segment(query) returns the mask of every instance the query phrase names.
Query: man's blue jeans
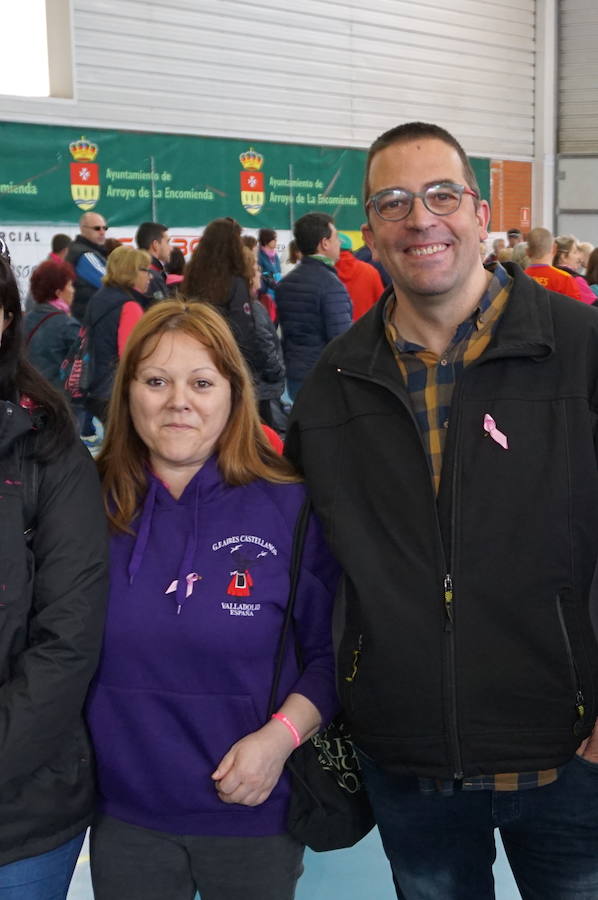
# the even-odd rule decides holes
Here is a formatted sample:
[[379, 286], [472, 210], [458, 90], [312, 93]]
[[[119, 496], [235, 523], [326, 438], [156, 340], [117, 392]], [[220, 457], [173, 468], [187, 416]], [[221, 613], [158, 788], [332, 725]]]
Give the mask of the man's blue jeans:
[[77, 860], [84, 838], [84, 832], [69, 841], [46, 853], [0, 866], [0, 900], [65, 900]]
[[495, 900], [492, 866], [495, 859], [494, 829], [499, 828], [506, 852], [523, 900], [598, 900], [598, 764], [576, 757], [565, 766], [558, 780], [550, 785], [513, 792], [457, 791], [451, 796], [421, 794], [416, 778], [393, 776], [380, 769], [367, 757], [360, 755], [365, 783], [370, 797], [386, 854], [391, 864], [398, 898], [402, 900]]

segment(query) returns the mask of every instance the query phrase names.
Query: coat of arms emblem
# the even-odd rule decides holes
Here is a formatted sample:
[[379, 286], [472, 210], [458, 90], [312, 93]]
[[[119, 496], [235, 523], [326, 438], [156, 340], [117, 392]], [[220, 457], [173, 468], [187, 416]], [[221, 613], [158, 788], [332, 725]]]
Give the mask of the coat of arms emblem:
[[71, 196], [78, 207], [84, 211], [91, 211], [98, 202], [100, 196], [99, 167], [94, 161], [98, 152], [98, 146], [82, 137], [78, 140], [69, 144], [70, 153], [75, 161], [70, 163]]
[[263, 207], [265, 199], [264, 184], [264, 173], [260, 171], [264, 161], [263, 156], [251, 147], [248, 151], [241, 153], [239, 158], [244, 170], [240, 173], [241, 183], [241, 202], [243, 207], [250, 215], [257, 215]]

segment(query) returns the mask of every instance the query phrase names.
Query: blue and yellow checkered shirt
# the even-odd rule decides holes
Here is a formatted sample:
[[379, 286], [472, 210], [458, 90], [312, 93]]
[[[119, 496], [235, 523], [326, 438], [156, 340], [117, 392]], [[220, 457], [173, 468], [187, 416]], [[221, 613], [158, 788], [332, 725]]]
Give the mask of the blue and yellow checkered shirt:
[[[512, 284], [512, 280], [504, 268], [497, 264], [487, 288], [473, 314], [459, 325], [449, 345], [440, 357], [423, 347], [403, 339], [394, 321], [395, 297], [392, 293], [387, 300], [384, 312], [385, 331], [405, 383], [415, 417], [424, 442], [436, 493], [440, 483], [443, 456], [454, 388], [458, 378], [466, 366], [480, 357], [491, 341], [494, 331], [507, 304]], [[553, 769], [530, 773], [509, 773], [477, 776], [456, 781], [425, 778], [419, 779], [421, 791], [425, 793], [439, 792], [451, 795], [454, 790], [481, 790], [512, 791], [543, 786], [555, 782], [561, 769]]]

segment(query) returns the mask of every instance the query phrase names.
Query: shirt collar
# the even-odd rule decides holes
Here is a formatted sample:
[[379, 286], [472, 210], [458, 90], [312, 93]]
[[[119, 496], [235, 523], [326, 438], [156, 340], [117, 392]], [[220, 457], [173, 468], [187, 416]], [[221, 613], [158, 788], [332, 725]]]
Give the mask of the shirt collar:
[[[480, 329], [484, 323], [484, 317], [503, 290], [509, 291], [513, 280], [499, 262], [488, 267], [488, 271], [492, 272], [492, 276], [478, 304], [471, 314], [457, 327], [450, 346], [454, 346], [472, 333], [474, 328]], [[420, 345], [402, 338], [393, 320], [393, 315], [396, 303], [394, 290], [388, 296], [384, 309], [383, 316], [385, 331], [388, 339], [400, 352], [419, 352], [426, 349]]]

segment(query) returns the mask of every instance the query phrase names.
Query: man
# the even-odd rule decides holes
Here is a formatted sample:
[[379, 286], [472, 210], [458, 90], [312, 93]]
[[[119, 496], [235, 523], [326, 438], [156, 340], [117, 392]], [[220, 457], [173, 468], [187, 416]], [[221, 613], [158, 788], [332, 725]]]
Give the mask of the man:
[[338, 665], [339, 691], [397, 887], [402, 900], [490, 900], [493, 896], [494, 828], [498, 826], [523, 898], [548, 900], [598, 897], [598, 736], [592, 732], [597, 714], [598, 648], [590, 620], [590, 588], [598, 555], [598, 469], [596, 455], [598, 392], [598, 317], [592, 309], [542, 289], [511, 262], [490, 271], [483, 268], [478, 243], [486, 237], [489, 212], [463, 149], [448, 132], [431, 124], [409, 123], [383, 134], [369, 149], [365, 183], [366, 211], [365, 239], [391, 275], [393, 283], [376, 306], [326, 350], [302, 390], [292, 414], [287, 452], [303, 471], [330, 545], [345, 570]]
[[166, 283], [167, 275], [166, 265], [170, 259], [172, 247], [167, 227], [161, 224], [153, 222], [144, 222], [139, 227], [136, 234], [136, 241], [138, 248], [146, 250], [151, 255], [151, 268], [150, 281], [146, 295], [150, 304], [166, 298], [169, 293]]
[[310, 212], [296, 221], [293, 231], [297, 246], [302, 255], [300, 264], [280, 281], [275, 287], [275, 300], [282, 332], [283, 349], [287, 374], [287, 387], [290, 397], [294, 399], [304, 379], [329, 341], [349, 328], [352, 320], [352, 309], [349, 295], [337, 275], [334, 267], [340, 255], [340, 243], [333, 219], [325, 213]]
[[335, 266], [337, 274], [347, 290], [352, 303], [352, 320], [356, 321], [375, 304], [380, 297], [384, 288], [380, 275], [373, 266], [356, 257], [352, 250], [352, 241], [348, 234], [339, 233], [340, 249], [340, 254]]
[[499, 253], [505, 249], [505, 240], [502, 238], [495, 238], [492, 243], [492, 251], [484, 260], [484, 265], [491, 265], [499, 261]]
[[507, 231], [507, 235], [508, 247], [512, 249], [519, 243], [523, 241], [523, 236], [521, 231], [517, 228], [512, 228]]
[[51, 252], [48, 258], [57, 262], [61, 262], [65, 261], [70, 246], [72, 242], [71, 238], [67, 234], [58, 233], [53, 236], [51, 242]]
[[556, 244], [552, 234], [547, 228], [539, 227], [531, 230], [528, 239], [528, 256], [531, 264], [525, 269], [525, 273], [531, 277], [544, 287], [548, 289], [571, 297], [580, 301], [580, 291], [575, 279], [570, 274], [552, 266], [551, 262], [556, 251]]
[[103, 216], [93, 212], [87, 212], [81, 216], [79, 224], [81, 232], [69, 247], [66, 259], [74, 267], [76, 275], [74, 300], [71, 311], [73, 316], [81, 322], [84, 320], [87, 305], [91, 297], [102, 285], [102, 279], [106, 271], [106, 252], [104, 246], [108, 227]]

